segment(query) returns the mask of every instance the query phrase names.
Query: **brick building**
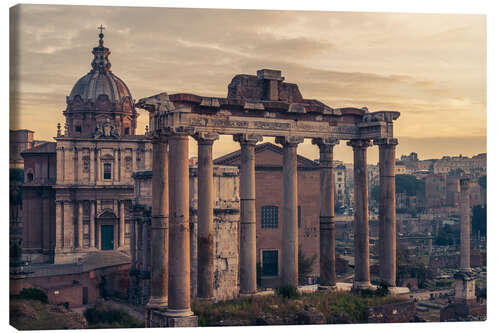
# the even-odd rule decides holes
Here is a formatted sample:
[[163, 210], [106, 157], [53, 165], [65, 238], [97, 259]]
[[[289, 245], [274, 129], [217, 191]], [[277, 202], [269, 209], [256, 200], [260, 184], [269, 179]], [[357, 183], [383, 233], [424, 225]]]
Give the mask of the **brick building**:
[[[281, 253], [283, 217], [282, 210], [282, 148], [271, 143], [264, 143], [256, 146], [255, 151], [255, 170], [256, 206], [257, 260], [262, 266], [262, 286], [275, 286], [280, 284]], [[305, 256], [309, 258], [313, 256], [317, 257], [314, 263], [312, 276], [319, 276], [319, 219], [320, 203], [319, 199], [320, 171], [318, 164], [298, 154], [297, 158], [298, 172], [298, 206], [299, 244]], [[214, 164], [240, 166], [240, 152], [239, 150], [214, 160]]]

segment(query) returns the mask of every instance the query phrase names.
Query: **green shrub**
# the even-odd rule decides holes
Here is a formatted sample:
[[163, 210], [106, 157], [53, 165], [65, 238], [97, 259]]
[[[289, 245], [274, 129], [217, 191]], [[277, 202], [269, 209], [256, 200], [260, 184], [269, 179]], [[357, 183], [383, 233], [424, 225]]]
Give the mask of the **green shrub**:
[[285, 298], [295, 298], [299, 296], [298, 290], [296, 286], [290, 285], [284, 285], [277, 288], [276, 289], [276, 295], [279, 295]]
[[41, 301], [43, 303], [48, 303], [48, 298], [46, 293], [41, 290], [34, 288], [25, 288], [19, 293], [18, 298], [23, 299], [28, 299]]
[[97, 303], [94, 307], [88, 308], [84, 311], [84, 315], [88, 323], [96, 328], [103, 327], [121, 327], [125, 328], [144, 327], [143, 323], [132, 317], [129, 313], [124, 310], [118, 309], [114, 309], [101, 303]]

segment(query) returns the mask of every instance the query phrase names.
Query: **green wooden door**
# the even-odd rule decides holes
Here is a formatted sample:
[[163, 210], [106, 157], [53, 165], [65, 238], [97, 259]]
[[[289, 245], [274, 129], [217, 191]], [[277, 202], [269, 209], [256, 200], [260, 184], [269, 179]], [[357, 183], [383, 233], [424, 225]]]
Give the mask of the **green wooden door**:
[[101, 228], [101, 249], [104, 250], [113, 250], [114, 238], [114, 226], [110, 225], [102, 225]]

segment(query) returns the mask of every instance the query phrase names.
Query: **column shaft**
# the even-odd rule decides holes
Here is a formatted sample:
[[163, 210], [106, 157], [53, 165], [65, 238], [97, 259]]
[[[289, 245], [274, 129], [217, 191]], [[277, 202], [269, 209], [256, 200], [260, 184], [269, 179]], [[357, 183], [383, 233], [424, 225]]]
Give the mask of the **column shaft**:
[[119, 213], [120, 217], [119, 234], [119, 245], [120, 247], [124, 247], [125, 245], [125, 208], [124, 210], [125, 202], [122, 200], [120, 200], [119, 203]]
[[206, 140], [198, 137], [198, 227], [198, 234], [197, 241], [198, 245], [197, 266], [197, 297], [201, 299], [214, 299], [214, 236], [213, 213], [214, 198], [213, 197], [213, 167], [212, 154], [213, 140]]
[[150, 298], [148, 302], [148, 307], [162, 308], [166, 308], [168, 304], [168, 250], [169, 204], [168, 171], [168, 164], [169, 160], [168, 151], [168, 144], [164, 137], [153, 139], [153, 148], [152, 191], [153, 195], [152, 200], [152, 211], [151, 242], [149, 244], [144, 241], [145, 231], [145, 224], [141, 222], [139, 234], [143, 237], [140, 248], [142, 253], [142, 265], [141, 269], [145, 271], [145, 258], [147, 245], [151, 247], [151, 287]]
[[96, 248], [95, 247], [95, 201], [91, 200], [90, 203], [90, 213], [89, 238], [90, 242], [89, 247], [92, 249]]
[[354, 155], [354, 201], [355, 205], [354, 214], [354, 234], [355, 272], [353, 288], [358, 289], [368, 288], [370, 285], [369, 236], [368, 196], [367, 161], [366, 157], [367, 153], [367, 148], [371, 142], [367, 140], [352, 140], [348, 143], [353, 147]]
[[460, 214], [461, 218], [460, 241], [460, 269], [464, 271], [471, 271], [470, 260], [470, 204], [469, 183], [469, 179], [461, 179], [460, 184], [461, 187], [460, 192]]
[[255, 145], [260, 138], [250, 138], [244, 135], [239, 135], [234, 137], [234, 141], [239, 141], [241, 146], [240, 173], [240, 294], [251, 294], [255, 293], [257, 289], [256, 270], [256, 225], [255, 202]]
[[83, 248], [83, 203], [84, 202], [80, 201], [78, 203], [78, 216], [77, 225], [78, 231], [77, 229], [78, 236], [77, 234], [78, 240], [77, 248]]
[[395, 150], [397, 143], [397, 139], [385, 139], [376, 141], [379, 146], [379, 175], [380, 179], [379, 196], [379, 259], [380, 277], [381, 283], [389, 287], [396, 287], [396, 205], [395, 182]]
[[171, 135], [169, 140], [171, 159], [171, 177], [169, 182], [171, 206], [169, 226], [168, 287], [168, 315], [175, 317], [191, 316], [193, 314], [190, 308], [190, 257], [189, 234], [189, 166], [188, 135]]
[[335, 196], [335, 180], [333, 160], [333, 149], [335, 144], [338, 144], [338, 140], [334, 140], [328, 144], [323, 140], [315, 140], [312, 142], [318, 144], [320, 151], [320, 216], [319, 226], [320, 234], [320, 287], [334, 287], [336, 283], [335, 258], [335, 239], [334, 218]]
[[298, 286], [298, 217], [297, 160], [297, 144], [284, 142], [283, 151], [283, 192], [282, 190], [283, 200], [282, 204], [283, 210], [282, 241], [282, 284], [287, 285]]
[[64, 226], [63, 207], [64, 203], [61, 201], [56, 201], [56, 223], [55, 230], [56, 234], [55, 239], [56, 242], [55, 247], [56, 249], [60, 249], [64, 248]]

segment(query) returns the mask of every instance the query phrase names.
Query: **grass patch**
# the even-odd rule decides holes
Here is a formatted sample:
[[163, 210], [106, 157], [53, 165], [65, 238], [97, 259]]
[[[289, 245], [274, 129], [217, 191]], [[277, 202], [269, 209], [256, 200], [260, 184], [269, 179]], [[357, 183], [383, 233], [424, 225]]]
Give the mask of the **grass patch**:
[[140, 321], [130, 315], [127, 311], [120, 309], [116, 309], [109, 306], [99, 301], [94, 307], [88, 308], [84, 311], [84, 315], [87, 321], [90, 328], [144, 328], [145, 326], [143, 321]]
[[381, 296], [374, 293], [370, 295], [358, 295], [347, 292], [316, 292], [316, 293], [301, 295], [295, 298], [283, 297], [282, 295], [257, 297], [220, 302], [215, 304], [198, 301], [192, 302], [192, 309], [198, 317], [200, 326], [221, 326], [258, 325], [263, 323], [262, 318], [271, 318], [267, 322], [278, 324], [296, 324], [297, 311], [310, 310], [323, 312], [328, 324], [345, 323], [361, 323], [366, 322], [365, 311], [367, 307], [399, 302], [401, 299], [394, 296]]

